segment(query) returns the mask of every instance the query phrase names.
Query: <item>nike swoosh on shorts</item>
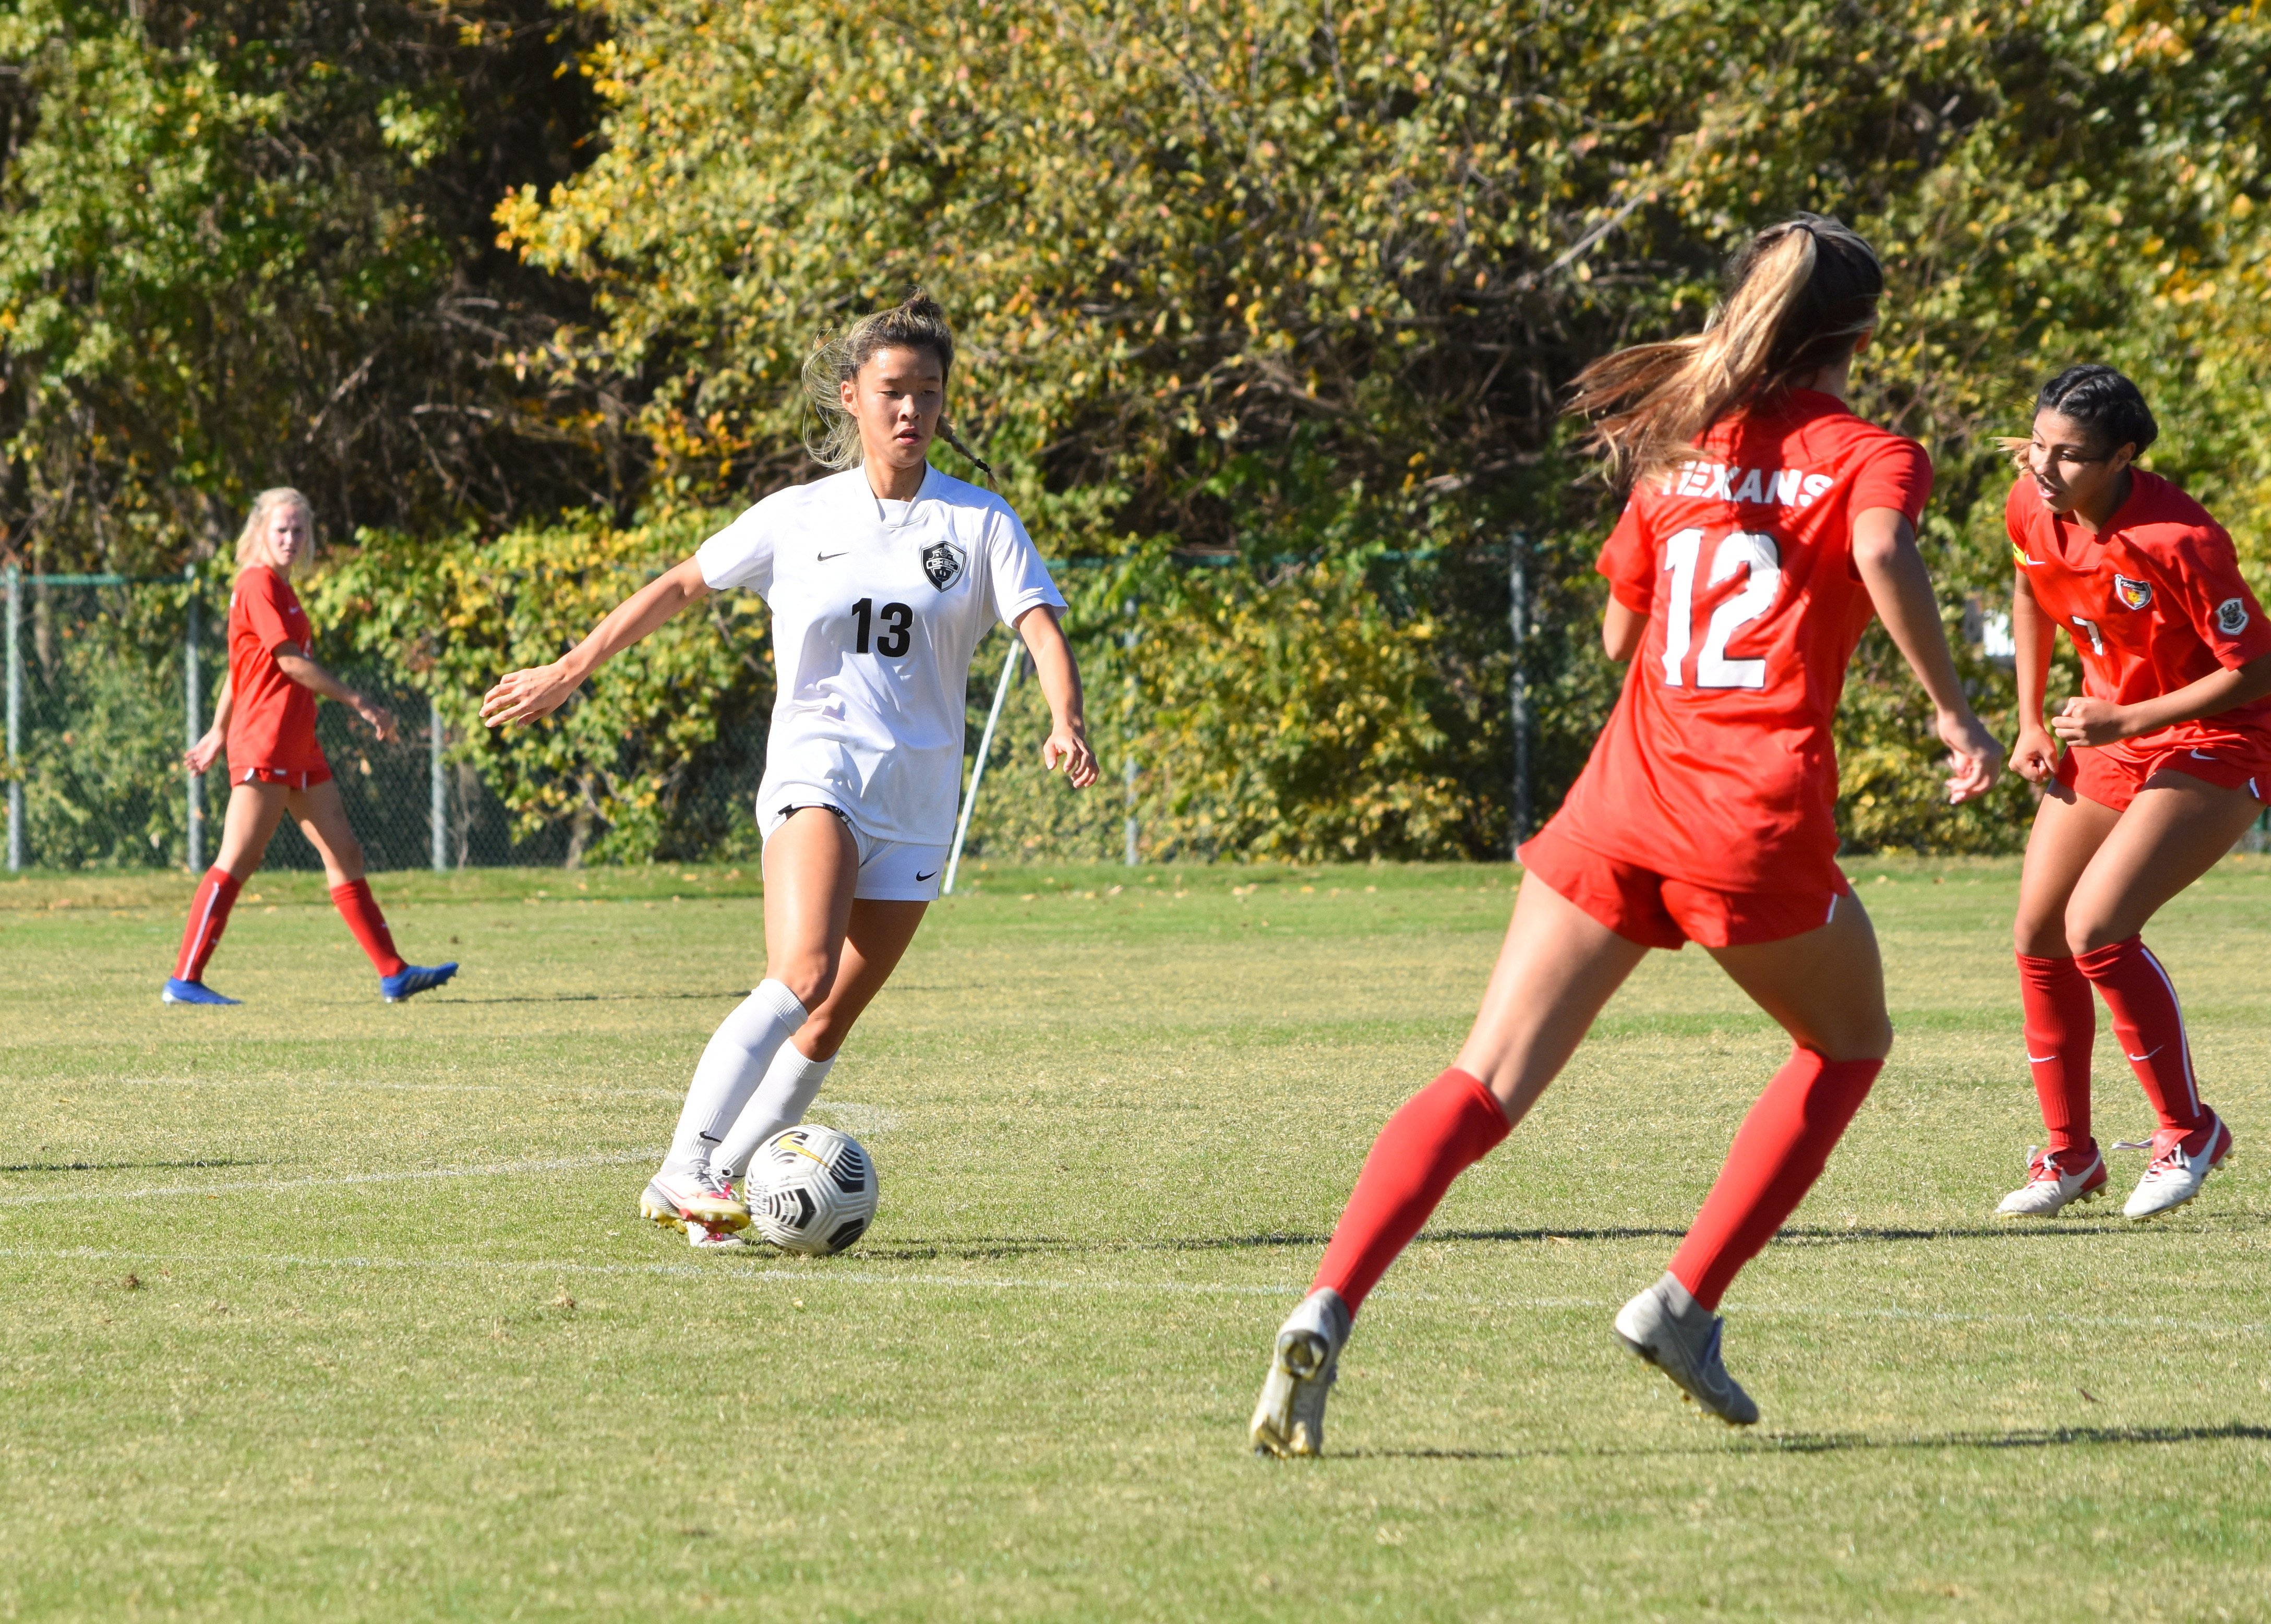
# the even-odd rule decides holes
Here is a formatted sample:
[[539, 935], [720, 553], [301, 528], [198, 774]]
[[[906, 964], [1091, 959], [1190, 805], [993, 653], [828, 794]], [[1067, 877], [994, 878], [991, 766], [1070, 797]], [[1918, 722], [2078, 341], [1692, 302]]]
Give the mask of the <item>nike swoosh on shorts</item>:
[[915, 877], [917, 883], [922, 883], [935, 875], [939, 871], [934, 870], [927, 874], [919, 873]]

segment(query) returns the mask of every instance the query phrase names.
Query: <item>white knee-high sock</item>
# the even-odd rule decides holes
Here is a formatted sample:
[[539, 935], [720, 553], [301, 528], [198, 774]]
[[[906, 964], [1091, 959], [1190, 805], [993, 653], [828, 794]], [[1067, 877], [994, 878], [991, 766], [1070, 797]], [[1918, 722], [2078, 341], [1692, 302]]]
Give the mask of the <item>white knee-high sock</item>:
[[708, 1043], [695, 1072], [663, 1170], [669, 1173], [689, 1173], [707, 1164], [730, 1128], [738, 1119], [778, 1051], [805, 1022], [808, 1014], [800, 1001], [781, 982], [767, 979], [725, 1019]]
[[778, 1049], [763, 1081], [719, 1148], [712, 1155], [712, 1165], [739, 1178], [746, 1173], [756, 1150], [770, 1136], [801, 1121], [834, 1062], [834, 1056], [815, 1060], [805, 1057], [793, 1043], [784, 1043]]

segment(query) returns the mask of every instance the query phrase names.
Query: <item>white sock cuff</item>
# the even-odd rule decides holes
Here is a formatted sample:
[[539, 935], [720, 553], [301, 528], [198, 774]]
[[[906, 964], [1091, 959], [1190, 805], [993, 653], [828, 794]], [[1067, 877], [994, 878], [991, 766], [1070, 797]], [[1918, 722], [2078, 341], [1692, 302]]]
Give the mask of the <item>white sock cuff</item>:
[[783, 983], [769, 978], [761, 981], [750, 995], [749, 1002], [758, 1002], [778, 1017], [792, 1034], [801, 1028], [808, 1017], [808, 1011], [801, 1001]]

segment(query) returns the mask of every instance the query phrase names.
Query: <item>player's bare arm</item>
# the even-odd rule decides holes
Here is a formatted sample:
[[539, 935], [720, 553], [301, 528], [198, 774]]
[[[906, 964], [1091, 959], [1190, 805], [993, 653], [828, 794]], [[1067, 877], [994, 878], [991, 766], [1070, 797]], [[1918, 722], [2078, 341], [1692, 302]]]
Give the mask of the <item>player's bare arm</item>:
[[293, 682], [323, 697], [348, 706], [372, 729], [381, 742], [391, 741], [396, 737], [396, 722], [391, 712], [369, 697], [340, 682], [313, 659], [288, 645], [276, 650], [274, 657], [278, 668]]
[[1052, 731], [1041, 749], [1045, 767], [1054, 771], [1061, 764], [1073, 787], [1085, 789], [1096, 781], [1098, 768], [1085, 736], [1084, 702], [1078, 671], [1054, 608], [1039, 604], [1018, 617], [1016, 626], [1031, 655], [1052, 718]]
[[1913, 527], [1906, 515], [1893, 508], [1871, 508], [1856, 516], [1852, 525], [1854, 561], [1878, 614], [1934, 706], [1936, 730], [1951, 752], [1950, 803], [1959, 803], [1987, 793], [2000, 771], [2004, 752], [1964, 698], [1927, 571], [1916, 546]]
[[2265, 654], [2234, 669], [2223, 669], [2167, 694], [2126, 705], [2083, 695], [2069, 698], [2048, 726], [2068, 746], [2097, 746], [2154, 733], [2176, 724], [2213, 716], [2271, 695], [2271, 655]]
[[207, 731], [184, 752], [183, 764], [191, 772], [206, 772], [225, 749], [228, 725], [234, 710], [233, 680], [226, 676], [214, 703], [212, 723]]
[[2059, 750], [2057, 741], [2044, 721], [2043, 710], [2055, 637], [2055, 622], [2041, 606], [2022, 570], [2014, 580], [2012, 611], [2015, 674], [2018, 695], [2019, 731], [2010, 756], [2014, 770], [2034, 785], [2046, 784], [2056, 770]]
[[559, 708], [591, 673], [608, 659], [653, 633], [683, 608], [705, 598], [710, 592], [696, 558], [689, 557], [628, 599], [601, 620], [588, 636], [557, 662], [505, 674], [482, 698], [481, 719], [490, 727], [539, 720]]
[[1609, 659], [1618, 663], [1627, 663], [1637, 655], [1645, 634], [1648, 620], [1646, 614], [1631, 608], [1612, 596], [1604, 613], [1602, 632], [1604, 650]]

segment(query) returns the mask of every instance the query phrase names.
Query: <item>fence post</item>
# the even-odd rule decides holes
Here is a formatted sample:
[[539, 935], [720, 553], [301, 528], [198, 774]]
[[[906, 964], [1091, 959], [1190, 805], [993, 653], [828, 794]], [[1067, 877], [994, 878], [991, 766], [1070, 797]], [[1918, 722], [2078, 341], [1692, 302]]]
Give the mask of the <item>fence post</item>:
[[21, 567], [11, 563], [4, 570], [6, 608], [5, 658], [6, 668], [5, 714], [7, 760], [10, 774], [7, 796], [9, 815], [8, 865], [11, 872], [21, 872], [26, 862], [24, 801], [19, 771], [21, 755], [23, 682], [20, 645]]
[[[190, 585], [184, 657], [186, 744], [193, 749], [202, 735], [200, 653], [201, 609], [193, 565], [185, 567], [184, 575]], [[186, 768], [187, 867], [193, 875], [204, 870], [204, 835], [203, 774]]]
[[1509, 683], [1509, 723], [1513, 737], [1512, 831], [1509, 856], [1514, 856], [1530, 831], [1531, 821], [1530, 724], [1526, 645], [1529, 622], [1528, 585], [1529, 542], [1525, 533], [1516, 530], [1508, 533], [1511, 657]]
[[450, 868], [447, 831], [448, 806], [443, 757], [444, 734], [443, 718], [437, 697], [429, 697], [429, 779], [430, 862], [434, 873], [446, 873]]
[[1127, 682], [1129, 701], [1124, 736], [1125, 848], [1124, 865], [1132, 868], [1139, 864], [1140, 824], [1137, 811], [1137, 764], [1135, 745], [1137, 731], [1136, 710], [1140, 692], [1136, 680], [1132, 655], [1137, 642], [1137, 600], [1131, 596], [1123, 606], [1130, 623], [1124, 636], [1123, 646], [1129, 655]]

